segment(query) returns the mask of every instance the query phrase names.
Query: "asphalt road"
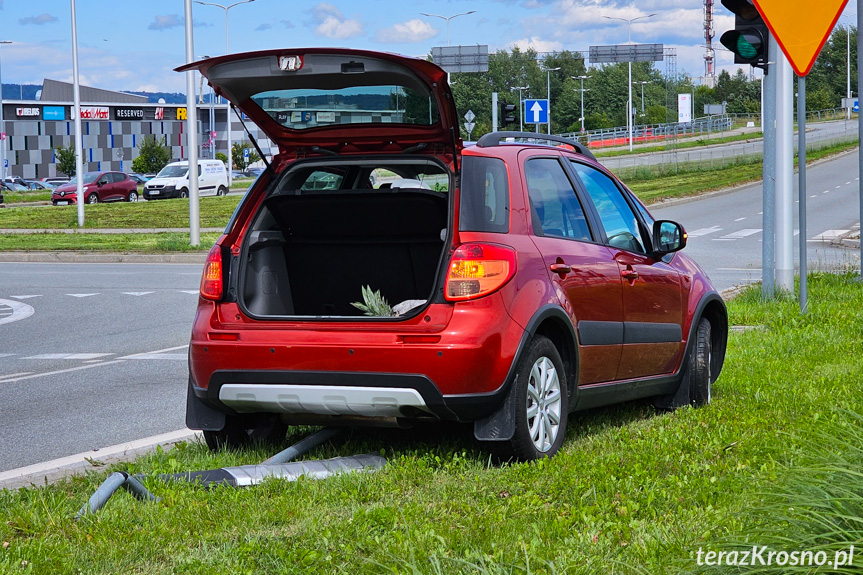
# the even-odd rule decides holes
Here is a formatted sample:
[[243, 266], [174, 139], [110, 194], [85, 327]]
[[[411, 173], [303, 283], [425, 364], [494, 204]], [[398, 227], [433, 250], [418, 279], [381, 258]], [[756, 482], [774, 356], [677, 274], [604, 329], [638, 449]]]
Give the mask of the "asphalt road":
[[[0, 263], [0, 472], [77, 453], [183, 429], [187, 373], [186, 355], [202, 264], [142, 264]], [[656, 217], [681, 221], [691, 236], [686, 251], [701, 263], [719, 290], [761, 279], [761, 184], [650, 209]], [[808, 255], [811, 267], [830, 268], [858, 265], [857, 251], [834, 247], [829, 241], [860, 224], [856, 152], [809, 168]]]
[[0, 471], [6, 470], [183, 428], [187, 372], [186, 354], [202, 266], [177, 264], [68, 264], [0, 263]]

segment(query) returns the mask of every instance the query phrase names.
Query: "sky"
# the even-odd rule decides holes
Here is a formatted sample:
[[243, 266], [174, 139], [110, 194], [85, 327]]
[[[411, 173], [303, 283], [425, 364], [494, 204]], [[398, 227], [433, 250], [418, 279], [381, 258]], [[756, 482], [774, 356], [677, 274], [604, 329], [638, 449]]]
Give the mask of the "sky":
[[[447, 23], [443, 18], [423, 16], [422, 12], [447, 17], [473, 10], [473, 14], [457, 16], [449, 21], [450, 45], [488, 44], [490, 52], [514, 47], [533, 48], [540, 52], [565, 50], [586, 51], [592, 45], [626, 43], [628, 23], [604, 17], [629, 19], [656, 14], [631, 24], [631, 41], [638, 43], [661, 43], [678, 50], [677, 70], [695, 77], [704, 75], [703, 0], [415, 0], [407, 3], [379, 0], [340, 0], [316, 1], [255, 0], [228, 9], [230, 53], [294, 47], [350, 47], [425, 57], [433, 47], [447, 44]], [[112, 90], [167, 92], [185, 92], [185, 78], [172, 70], [186, 61], [185, 48], [184, 0], [76, 0], [80, 84]], [[71, 0], [0, 0], [0, 40], [13, 42], [0, 47], [0, 71], [4, 83], [41, 84], [44, 78], [72, 81]], [[193, 3], [194, 59], [226, 53], [225, 9]], [[732, 54], [720, 48], [719, 35], [734, 26], [733, 16], [716, 0], [714, 44], [718, 69], [736, 70]], [[853, 7], [839, 22], [855, 24]], [[229, 5], [238, 0], [206, 0], [213, 4]]]

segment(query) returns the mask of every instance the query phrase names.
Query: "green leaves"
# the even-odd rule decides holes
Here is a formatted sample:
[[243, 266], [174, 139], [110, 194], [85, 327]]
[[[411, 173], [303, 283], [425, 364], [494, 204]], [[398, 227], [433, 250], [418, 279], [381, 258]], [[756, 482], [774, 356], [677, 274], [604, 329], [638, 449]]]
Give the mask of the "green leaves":
[[370, 286], [362, 286], [362, 294], [364, 303], [352, 302], [351, 305], [362, 311], [368, 316], [391, 316], [395, 315], [392, 308], [378, 291], [372, 292]]

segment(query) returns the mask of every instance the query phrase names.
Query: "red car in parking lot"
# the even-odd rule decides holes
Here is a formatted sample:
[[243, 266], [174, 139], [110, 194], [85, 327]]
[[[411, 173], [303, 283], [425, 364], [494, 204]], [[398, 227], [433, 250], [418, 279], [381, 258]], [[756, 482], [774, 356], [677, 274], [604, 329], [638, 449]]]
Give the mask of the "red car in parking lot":
[[[105, 172], [94, 171], [85, 173], [82, 180], [83, 184], [85, 201], [90, 204], [105, 202], [124, 201], [134, 202], [139, 200], [137, 185], [126, 173], [109, 171]], [[57, 205], [77, 204], [77, 175], [67, 183], [56, 187], [52, 192], [52, 204]]]
[[[190, 344], [187, 426], [202, 430], [211, 448], [283, 438], [287, 424], [409, 425], [417, 421], [473, 421], [474, 435], [504, 457], [528, 460], [554, 455], [563, 443], [570, 413], [647, 396], [666, 407], [707, 404], [723, 364], [728, 331], [725, 306], [701, 268], [683, 253], [687, 234], [675, 221], [656, 221], [634, 195], [581, 145], [555, 137], [521, 133], [491, 133], [467, 148], [458, 137], [459, 119], [444, 71], [430, 62], [395, 55], [343, 49], [273, 50], [213, 58], [179, 68], [199, 70], [220, 94], [242, 109], [281, 150], [244, 198], [207, 259]], [[376, 291], [393, 306], [361, 300]], [[420, 185], [393, 187], [395, 179]]]

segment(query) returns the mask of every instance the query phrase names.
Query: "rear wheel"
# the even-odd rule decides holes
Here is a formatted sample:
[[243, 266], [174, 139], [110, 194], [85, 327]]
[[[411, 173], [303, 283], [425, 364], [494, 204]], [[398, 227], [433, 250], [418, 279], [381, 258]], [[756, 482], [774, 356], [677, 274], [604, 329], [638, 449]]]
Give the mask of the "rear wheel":
[[217, 195], [220, 196], [227, 196], [228, 192], [228, 190], [225, 186], [221, 186], [218, 188]]
[[711, 370], [712, 355], [711, 324], [706, 318], [701, 318], [698, 324], [692, 349], [689, 359], [690, 381], [690, 402], [693, 406], [698, 407], [709, 404], [711, 400], [712, 375]]
[[91, 193], [87, 198], [87, 203], [91, 204], [95, 204], [98, 203], [99, 199], [97, 194], [95, 193]]
[[184, 188], [179, 191], [178, 197], [181, 198], [187, 198], [188, 196], [188, 191]]
[[278, 444], [284, 440], [288, 428], [277, 416], [270, 414], [250, 414], [248, 415], [226, 415], [225, 427], [218, 431], [203, 431], [206, 443], [211, 450], [215, 451], [221, 448], [235, 448], [245, 446], [255, 442], [271, 444]]
[[519, 363], [515, 382], [515, 430], [512, 439], [502, 446], [504, 450], [500, 455], [524, 461], [529, 461], [554, 456], [560, 448], [564, 440], [568, 415], [568, 397], [567, 380], [560, 354], [552, 342], [544, 336], [535, 336]]
[[129, 193], [128, 200], [130, 202], [137, 202], [138, 200], [138, 195], [137, 191], [132, 191]]

